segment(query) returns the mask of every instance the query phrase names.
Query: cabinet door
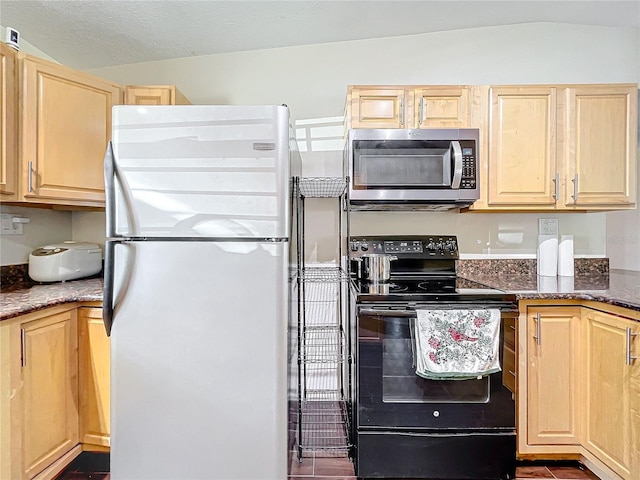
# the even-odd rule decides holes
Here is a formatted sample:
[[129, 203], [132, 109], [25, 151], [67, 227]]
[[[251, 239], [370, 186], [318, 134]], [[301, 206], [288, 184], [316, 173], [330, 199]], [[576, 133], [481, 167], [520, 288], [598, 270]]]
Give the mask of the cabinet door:
[[372, 88], [368, 89], [354, 88], [351, 91], [351, 128], [412, 128], [412, 118], [408, 113], [412, 106], [412, 96], [408, 95], [406, 89]]
[[585, 371], [585, 436], [584, 447], [625, 479], [638, 478], [631, 475], [631, 424], [632, 420], [630, 390], [630, 378], [633, 370], [637, 376], [638, 360], [627, 362], [628, 348], [633, 348], [633, 343], [628, 336], [632, 333], [640, 331], [639, 324], [609, 314], [597, 312], [588, 312], [584, 322], [584, 337], [586, 352], [584, 365]]
[[150, 86], [144, 86], [128, 85], [125, 89], [125, 104], [130, 105], [186, 105], [190, 104], [189, 100], [173, 85]]
[[635, 472], [640, 472], [640, 340], [638, 340], [640, 332], [640, 323], [633, 329], [636, 334], [634, 342], [629, 347], [634, 358], [630, 373], [631, 377], [630, 389], [631, 415], [631, 443], [630, 448], [631, 456], [630, 471]]
[[17, 103], [18, 95], [16, 73], [17, 62], [16, 51], [0, 41], [0, 201], [17, 199], [17, 172], [18, 152], [17, 148], [18, 134], [18, 115]]
[[527, 425], [527, 443], [533, 445], [578, 445], [580, 441], [579, 405], [580, 371], [580, 307], [537, 307], [527, 309], [527, 357], [528, 361], [527, 374], [527, 408], [528, 412]]
[[567, 174], [564, 199], [565, 204], [578, 206], [601, 205], [630, 205], [636, 202], [637, 100], [637, 85], [598, 85], [567, 89], [568, 120], [567, 125]]
[[556, 160], [556, 89], [551, 87], [512, 87], [490, 87], [490, 106], [488, 176], [488, 206], [504, 206], [519, 205], [555, 208]]
[[111, 137], [111, 111], [113, 105], [120, 103], [121, 92], [118, 86], [63, 66], [28, 57], [23, 61], [22, 124], [22, 170], [24, 174], [22, 184], [25, 200], [34, 202], [104, 206], [103, 160], [107, 144]]
[[22, 352], [23, 365], [22, 370], [22, 452], [23, 456], [22, 471], [25, 478], [31, 478], [55, 461], [78, 444], [78, 421], [77, 404], [78, 400], [77, 381], [77, 338], [75, 310], [71, 310], [22, 324], [21, 329], [23, 347]]
[[503, 357], [503, 384], [514, 394], [516, 393], [517, 367], [517, 356], [516, 358], [517, 345], [516, 341], [517, 337], [517, 318], [506, 318], [503, 325], [504, 332], [503, 333], [504, 340]]
[[90, 445], [96, 445], [102, 447], [110, 447], [110, 343], [106, 333], [102, 319], [102, 308], [81, 307], [78, 316], [79, 340], [79, 386], [80, 408], [80, 437], [85, 449], [91, 449]]
[[416, 105], [414, 123], [419, 128], [452, 128], [469, 127], [470, 117], [470, 92], [468, 87], [464, 86], [428, 86], [430, 87], [420, 88], [415, 91], [415, 100], [414, 105]]

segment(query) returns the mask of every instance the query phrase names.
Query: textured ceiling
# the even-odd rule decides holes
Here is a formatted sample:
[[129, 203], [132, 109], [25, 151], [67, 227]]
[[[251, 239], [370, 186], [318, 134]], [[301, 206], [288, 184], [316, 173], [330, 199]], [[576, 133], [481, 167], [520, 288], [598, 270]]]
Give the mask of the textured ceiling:
[[640, 28], [640, 0], [628, 1], [542, 1], [512, 0], [492, 1], [476, 0], [472, 1], [336, 0], [313, 1], [301, 0], [224, 1], [210, 0], [0, 0], [0, 24], [16, 28], [24, 39], [58, 61], [75, 68], [84, 69], [173, 58], [300, 45], [415, 34], [467, 28], [535, 22], [552, 22]]

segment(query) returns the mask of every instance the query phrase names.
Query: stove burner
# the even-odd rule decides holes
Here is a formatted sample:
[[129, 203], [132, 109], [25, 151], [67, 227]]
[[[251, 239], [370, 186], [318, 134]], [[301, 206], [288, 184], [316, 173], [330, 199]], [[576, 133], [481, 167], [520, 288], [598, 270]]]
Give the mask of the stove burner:
[[441, 292], [450, 290], [451, 291], [455, 291], [455, 284], [447, 284], [440, 282], [428, 281], [418, 283], [417, 287], [421, 290], [426, 291], [434, 291]]
[[395, 283], [391, 283], [389, 286], [389, 290], [392, 292], [401, 292], [409, 290], [407, 285], [400, 285]]

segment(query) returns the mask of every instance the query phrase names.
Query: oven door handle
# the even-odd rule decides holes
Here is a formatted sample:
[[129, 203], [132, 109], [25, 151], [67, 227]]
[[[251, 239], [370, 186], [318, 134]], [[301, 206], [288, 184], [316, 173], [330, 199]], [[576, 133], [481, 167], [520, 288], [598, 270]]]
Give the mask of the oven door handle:
[[[360, 308], [357, 314], [362, 315], [378, 317], [397, 317], [416, 318], [417, 316], [416, 310], [406, 309], [407, 310], [393, 309]], [[518, 318], [518, 309], [508, 308], [499, 308], [501, 312], [501, 316], [504, 318]], [[487, 308], [496, 308], [494, 307], [489, 306], [485, 307], [467, 308], [469, 310]], [[448, 310], [452, 308], [431, 308], [434, 310]], [[452, 309], [458, 309], [463, 307], [457, 307]]]
[[357, 314], [361, 315], [383, 317], [399, 317], [416, 318], [417, 314], [415, 310], [406, 310], [384, 309], [359, 309]]

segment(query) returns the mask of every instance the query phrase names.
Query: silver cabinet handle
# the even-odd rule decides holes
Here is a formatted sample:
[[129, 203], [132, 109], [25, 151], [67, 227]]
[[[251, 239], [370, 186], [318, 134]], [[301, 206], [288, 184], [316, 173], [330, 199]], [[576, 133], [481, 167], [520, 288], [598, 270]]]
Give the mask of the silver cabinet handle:
[[28, 188], [28, 192], [32, 192], [33, 191], [32, 174], [32, 169], [33, 163], [32, 161], [28, 161], [28, 174], [27, 178]]
[[532, 337], [536, 340], [536, 345], [541, 345], [541, 314], [537, 312], [536, 317], [536, 333], [537, 334]]
[[557, 202], [559, 195], [559, 175], [557, 172], [554, 179], [553, 178], [554, 186], [554, 192], [553, 197]]
[[510, 329], [514, 330], [515, 332], [516, 328], [516, 327], [512, 325], [510, 325]]
[[399, 109], [400, 125], [403, 126], [404, 126], [405, 122], [404, 115], [404, 110], [403, 99], [400, 100]]
[[26, 365], [26, 333], [24, 329], [25, 328], [21, 328], [21, 367], [25, 367]]
[[424, 108], [424, 97], [421, 97], [420, 101], [419, 112], [419, 125], [421, 125], [424, 117], [423, 118]]
[[463, 164], [462, 153], [461, 147], [459, 141], [452, 141], [451, 146], [453, 150], [454, 156], [454, 174], [452, 180], [451, 189], [459, 189], [461, 181]]
[[638, 336], [640, 335], [640, 333], [632, 333], [631, 327], [626, 327], [626, 365], [631, 365], [633, 360], [636, 360], [638, 357], [632, 355], [632, 346], [631, 337]]
[[578, 197], [578, 176], [577, 172], [572, 180], [572, 181], [574, 185], [574, 192], [572, 196], [574, 203], [577, 203]]
[[509, 370], [508, 369], [508, 373], [514, 376], [515, 378], [516, 376], [516, 372]]

